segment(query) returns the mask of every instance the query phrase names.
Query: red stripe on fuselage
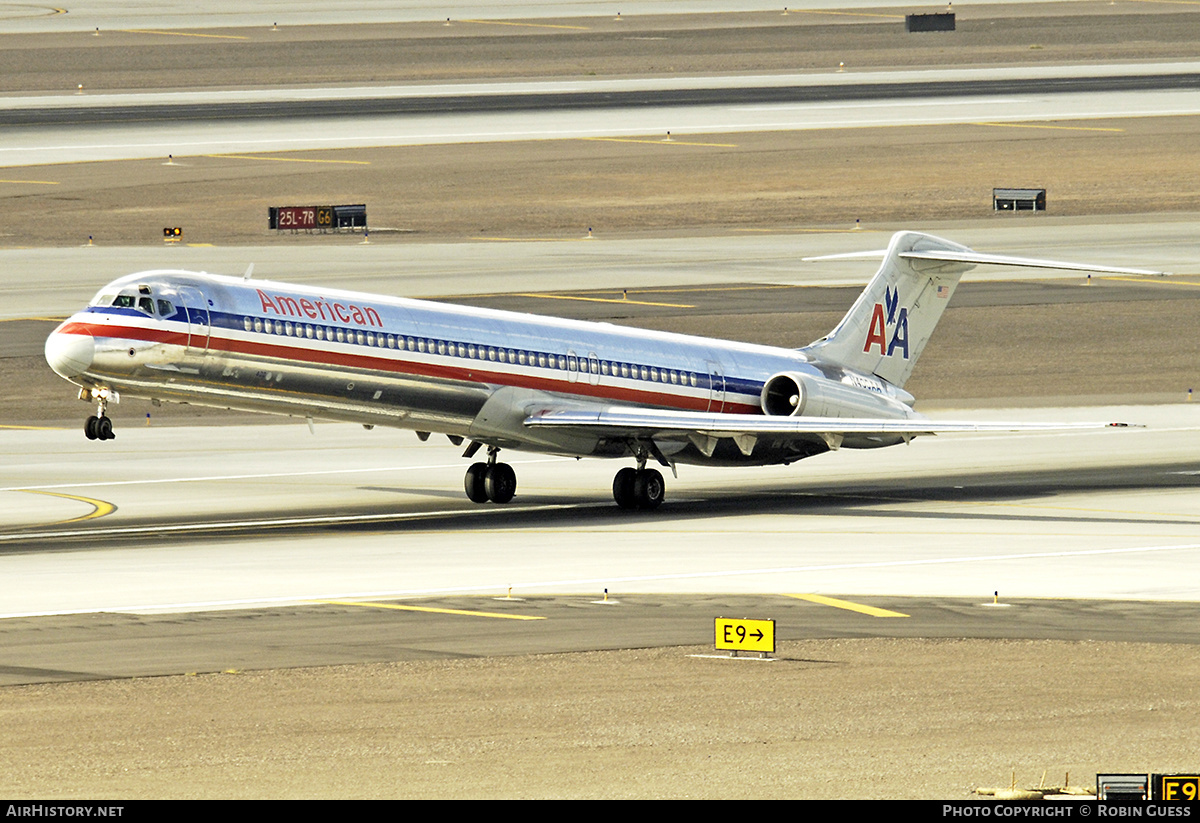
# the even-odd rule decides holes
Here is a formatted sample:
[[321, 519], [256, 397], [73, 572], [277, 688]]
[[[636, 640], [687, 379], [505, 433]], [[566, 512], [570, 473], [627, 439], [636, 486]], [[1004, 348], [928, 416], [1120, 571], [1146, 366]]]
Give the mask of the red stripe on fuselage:
[[[720, 408], [712, 408], [709, 396], [700, 397], [626, 388], [613, 385], [592, 385], [589, 381], [590, 372], [578, 371], [579, 380], [571, 382], [509, 372], [441, 365], [373, 356], [341, 353], [327, 350], [239, 340], [209, 335], [207, 349], [234, 354], [267, 357], [309, 365], [340, 366], [394, 374], [525, 388], [616, 401], [637, 403], [684, 410], [755, 414], [761, 413], [760, 406], [726, 400]], [[78, 334], [184, 346], [188, 345], [188, 334], [138, 327], [72, 322], [63, 326], [57, 333]]]

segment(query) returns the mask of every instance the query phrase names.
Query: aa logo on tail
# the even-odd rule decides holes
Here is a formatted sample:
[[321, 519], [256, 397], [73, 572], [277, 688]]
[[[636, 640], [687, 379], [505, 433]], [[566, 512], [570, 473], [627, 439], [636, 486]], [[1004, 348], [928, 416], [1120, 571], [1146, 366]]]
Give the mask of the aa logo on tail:
[[903, 359], [909, 359], [908, 333], [908, 312], [906, 307], [901, 307], [897, 288], [887, 286], [885, 293], [885, 304], [875, 303], [870, 324], [863, 351], [868, 354], [874, 346], [878, 346], [880, 355], [892, 356], [898, 349]]

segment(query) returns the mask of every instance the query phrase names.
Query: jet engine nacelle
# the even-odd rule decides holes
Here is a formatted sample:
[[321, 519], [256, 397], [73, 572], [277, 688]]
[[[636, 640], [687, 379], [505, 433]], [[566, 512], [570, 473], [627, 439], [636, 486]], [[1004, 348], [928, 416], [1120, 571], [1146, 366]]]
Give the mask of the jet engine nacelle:
[[894, 399], [870, 390], [835, 381], [792, 372], [775, 374], [765, 383], [760, 395], [761, 408], [766, 415], [842, 418], [907, 418], [911, 412], [908, 407]]

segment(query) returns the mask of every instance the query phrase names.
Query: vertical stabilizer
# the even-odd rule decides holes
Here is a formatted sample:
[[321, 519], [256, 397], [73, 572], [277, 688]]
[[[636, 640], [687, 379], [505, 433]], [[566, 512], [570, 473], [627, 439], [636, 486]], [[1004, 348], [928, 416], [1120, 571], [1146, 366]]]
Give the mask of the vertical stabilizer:
[[[969, 248], [930, 235], [913, 232], [898, 232], [892, 238], [880, 268], [846, 315], [832, 332], [803, 350], [818, 360], [829, 362], [866, 374], [873, 374], [898, 387], [903, 386], [930, 337], [963, 273], [973, 267], [973, 263], [937, 256], [942, 253], [971, 255]], [[929, 257], [906, 257], [910, 253], [927, 253]]]

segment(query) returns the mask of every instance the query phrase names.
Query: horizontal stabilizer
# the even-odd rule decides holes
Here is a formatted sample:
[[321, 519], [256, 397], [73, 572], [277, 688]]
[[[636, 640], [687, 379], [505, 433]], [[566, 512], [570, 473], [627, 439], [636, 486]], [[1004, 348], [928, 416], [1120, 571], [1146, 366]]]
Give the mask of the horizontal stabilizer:
[[976, 252], [932, 251], [913, 251], [899, 254], [902, 258], [911, 259], [1022, 267], [1096, 272], [1101, 273], [1143, 275], [1163, 275], [1165, 272], [1134, 268], [1118, 267], [997, 255]]
[[[934, 250], [900, 252], [897, 256], [903, 259], [962, 263], [972, 265], [992, 265], [1094, 272], [1101, 273], [1161, 276], [1167, 272], [1136, 268], [1118, 267], [992, 254], [969, 251]], [[803, 258], [803, 262], [813, 262], [855, 259], [884, 259], [889, 250], [883, 249]]]

